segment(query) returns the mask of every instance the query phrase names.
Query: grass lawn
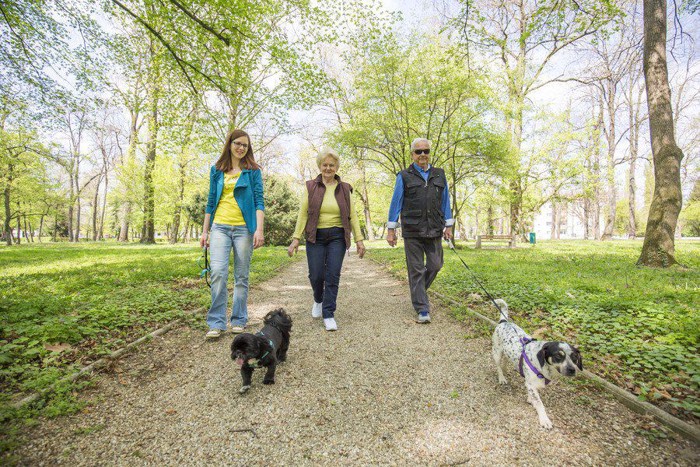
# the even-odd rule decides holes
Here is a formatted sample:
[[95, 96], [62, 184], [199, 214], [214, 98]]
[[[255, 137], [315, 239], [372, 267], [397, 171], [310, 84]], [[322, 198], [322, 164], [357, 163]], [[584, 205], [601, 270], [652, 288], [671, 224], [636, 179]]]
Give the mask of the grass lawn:
[[[566, 340], [579, 346], [584, 356], [585, 367], [667, 410], [691, 419], [700, 417], [700, 241], [679, 241], [676, 245], [677, 259], [688, 268], [676, 267], [665, 270], [635, 267], [642, 241], [595, 242], [591, 241], [543, 241], [533, 247], [525, 245], [515, 249], [473, 249], [473, 242], [457, 246], [459, 255], [469, 265], [492, 295], [507, 300], [513, 320], [537, 338]], [[433, 285], [434, 290], [469, 306], [485, 305], [476, 294], [486, 297], [454, 253], [446, 248], [444, 253], [445, 265]], [[394, 249], [383, 248], [387, 243], [376, 242], [368, 247], [368, 257], [388, 265], [398, 277], [406, 278], [405, 261], [402, 245]], [[480, 310], [498, 321], [497, 312], [493, 306]], [[465, 309], [455, 309], [455, 315], [470, 320]]]
[[[47, 387], [63, 376], [176, 318], [183, 318], [204, 329], [203, 313], [210, 300], [209, 289], [199, 274], [202, 268], [197, 263], [203, 251], [196, 244], [178, 245], [150, 245], [106, 243], [58, 243], [0, 247], [0, 389], [0, 424], [17, 417], [33, 416], [39, 411], [45, 415], [55, 415], [75, 409], [70, 393], [74, 386], [38, 404], [23, 415], [8, 405], [20, 395]], [[288, 258], [284, 247], [265, 247], [254, 251], [250, 281], [254, 285], [272, 276], [280, 267], [293, 261]], [[231, 286], [233, 275], [231, 271], [229, 282]]]

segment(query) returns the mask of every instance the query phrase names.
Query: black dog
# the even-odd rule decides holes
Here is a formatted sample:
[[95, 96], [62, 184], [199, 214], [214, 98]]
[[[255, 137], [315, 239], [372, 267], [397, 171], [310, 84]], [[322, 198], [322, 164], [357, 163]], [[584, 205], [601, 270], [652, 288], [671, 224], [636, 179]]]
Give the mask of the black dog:
[[[266, 366], [267, 370], [263, 380], [263, 384], [275, 384], [274, 377], [277, 363], [285, 361], [289, 344], [292, 321], [283, 309], [279, 308], [268, 313], [263, 320], [265, 326], [257, 334], [243, 333], [235, 337], [231, 345], [231, 357], [241, 369], [242, 386], [239, 392], [244, 393], [250, 388], [253, 369]], [[253, 358], [257, 362], [250, 362]]]

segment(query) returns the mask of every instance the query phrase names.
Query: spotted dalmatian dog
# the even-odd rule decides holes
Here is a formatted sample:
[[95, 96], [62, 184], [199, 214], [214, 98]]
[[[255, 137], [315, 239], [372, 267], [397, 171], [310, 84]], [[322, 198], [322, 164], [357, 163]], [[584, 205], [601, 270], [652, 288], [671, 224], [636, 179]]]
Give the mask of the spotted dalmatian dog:
[[502, 316], [492, 336], [492, 355], [496, 365], [499, 383], [503, 385], [507, 384], [501, 365], [501, 359], [504, 355], [523, 377], [528, 396], [528, 401], [537, 411], [540, 425], [546, 429], [550, 429], [554, 426], [548, 417], [537, 390], [543, 389], [554, 377], [561, 375], [569, 377], [576, 375], [577, 371], [583, 370], [582, 360], [579, 350], [575, 347], [564, 342], [550, 341], [537, 341], [528, 336], [523, 330], [508, 319], [508, 306], [504, 300], [495, 300], [502, 312]]

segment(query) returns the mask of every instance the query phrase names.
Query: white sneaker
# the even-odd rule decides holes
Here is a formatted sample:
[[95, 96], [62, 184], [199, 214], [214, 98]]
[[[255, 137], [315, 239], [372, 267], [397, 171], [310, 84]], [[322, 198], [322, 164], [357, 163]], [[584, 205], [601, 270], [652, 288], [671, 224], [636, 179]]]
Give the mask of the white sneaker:
[[223, 333], [224, 331], [219, 329], [213, 328], [208, 331], [206, 335], [206, 339], [216, 339], [220, 337]]
[[327, 331], [335, 331], [338, 329], [337, 324], [334, 318], [325, 318], [324, 320], [324, 324]]
[[312, 318], [321, 318], [322, 316], [322, 303], [318, 303], [314, 302], [311, 313]]

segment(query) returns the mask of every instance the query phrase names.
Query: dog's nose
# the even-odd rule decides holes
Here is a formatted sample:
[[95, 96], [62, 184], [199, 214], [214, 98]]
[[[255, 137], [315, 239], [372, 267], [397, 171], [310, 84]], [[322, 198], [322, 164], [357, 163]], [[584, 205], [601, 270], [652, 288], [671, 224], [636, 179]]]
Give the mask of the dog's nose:
[[564, 371], [564, 375], [567, 376], [574, 376], [576, 373], [576, 369], [571, 367], [565, 367]]

